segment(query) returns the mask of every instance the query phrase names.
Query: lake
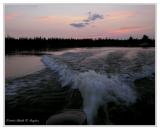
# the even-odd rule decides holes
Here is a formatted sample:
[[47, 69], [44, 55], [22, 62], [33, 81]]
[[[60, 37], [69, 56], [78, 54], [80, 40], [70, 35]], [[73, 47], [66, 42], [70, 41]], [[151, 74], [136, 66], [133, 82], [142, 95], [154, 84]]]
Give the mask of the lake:
[[[141, 101], [139, 98], [142, 93], [142, 89], [139, 94], [139, 87], [138, 92], [135, 86], [135, 82], [144, 88], [143, 92], [146, 92], [148, 96], [144, 95], [145, 99], [143, 99], [141, 104], [152, 106], [150, 111], [154, 111], [154, 85], [155, 81], [154, 77], [155, 71], [155, 48], [105, 48], [75, 48], [56, 51], [42, 52], [42, 55], [20, 55], [22, 54], [8, 55], [5, 58], [5, 74], [6, 82], [5, 86], [6, 106], [6, 124], [45, 124], [45, 121], [51, 116], [65, 109], [80, 109], [84, 111], [89, 123], [93, 124], [94, 113], [97, 113], [100, 106], [114, 102], [116, 105], [112, 105], [108, 107], [111, 122], [117, 124], [130, 124], [131, 122], [134, 124], [143, 123], [139, 120], [134, 120], [135, 118], [143, 119], [139, 114], [143, 111], [139, 108], [134, 106], [129, 120], [128, 121], [127, 114], [120, 110], [121, 106], [126, 112], [131, 112], [124, 104], [137, 104], [137, 101]], [[19, 119], [17, 118], [34, 119], [39, 120], [35, 123], [31, 122], [7, 122], [7, 119]], [[147, 111], [143, 115], [144, 122], [150, 121], [151, 125], [154, 121], [153, 114], [149, 118], [144, 118], [144, 115], [149, 112]], [[124, 118], [122, 121], [121, 117], [117, 118], [114, 113], [120, 111], [120, 114], [124, 114]], [[146, 100], [150, 94], [152, 101]], [[120, 103], [120, 107], [116, 106]], [[103, 124], [102, 120], [99, 124]], [[99, 120], [103, 119], [101, 116]], [[150, 90], [149, 92], [145, 90]]]

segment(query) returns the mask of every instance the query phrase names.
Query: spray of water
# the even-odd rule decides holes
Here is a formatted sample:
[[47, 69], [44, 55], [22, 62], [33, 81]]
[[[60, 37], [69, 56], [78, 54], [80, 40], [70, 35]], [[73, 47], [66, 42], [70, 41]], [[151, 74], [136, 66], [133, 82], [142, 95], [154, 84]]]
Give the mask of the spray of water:
[[124, 102], [128, 104], [133, 103], [136, 101], [136, 95], [132, 88], [124, 82], [120, 80], [119, 76], [112, 76], [112, 78], [110, 78], [106, 75], [97, 73], [93, 70], [90, 70], [86, 72], [79, 72], [75, 71], [70, 68], [58, 58], [53, 56], [49, 56], [45, 55], [42, 59], [42, 62], [48, 67], [52, 70], [58, 73], [59, 79], [61, 83], [62, 87], [65, 86], [70, 86], [74, 89], [79, 89], [83, 98], [83, 109], [86, 114], [88, 124], [93, 124], [98, 111], [99, 107], [104, 105], [111, 101], [116, 102], [120, 101]]

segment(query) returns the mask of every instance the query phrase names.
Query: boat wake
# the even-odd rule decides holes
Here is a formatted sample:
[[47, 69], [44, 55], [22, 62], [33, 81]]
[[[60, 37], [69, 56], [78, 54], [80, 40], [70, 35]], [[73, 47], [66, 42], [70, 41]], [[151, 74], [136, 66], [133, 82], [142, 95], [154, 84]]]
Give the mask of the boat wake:
[[[64, 108], [66, 108], [66, 103], [71, 109], [75, 105], [77, 109], [81, 108], [81, 101], [83, 101], [83, 111], [86, 115], [88, 124], [96, 124], [97, 118], [98, 117], [103, 120], [102, 123], [109, 122], [106, 117], [109, 117], [109, 111], [111, 121], [115, 122], [112, 118], [114, 111], [110, 110], [110, 102], [114, 102], [116, 106], [117, 105], [131, 105], [137, 102], [142, 98], [146, 101], [150, 100], [150, 98], [153, 94], [153, 100], [154, 98], [154, 90], [152, 85], [146, 81], [142, 82], [142, 88], [138, 88], [136, 84], [137, 79], [140, 79], [145, 77], [150, 78], [154, 83], [155, 63], [155, 55], [154, 49], [126, 48], [96, 48], [94, 49], [77, 49], [76, 52], [66, 52], [59, 54], [53, 53], [49, 55], [43, 55], [41, 60], [47, 68], [36, 73], [12, 80], [6, 82], [5, 88], [6, 102], [7, 113], [9, 113], [7, 119], [11, 114], [11, 116], [18, 112], [33, 115], [34, 113], [37, 119], [37, 115], [45, 115], [44, 124], [48, 117], [55, 112], [55, 113]], [[70, 98], [70, 94], [75, 91], [79, 94], [76, 98], [73, 93], [71, 100]], [[143, 94], [149, 95], [147, 99], [143, 98]], [[136, 114], [138, 115], [143, 111], [135, 111], [140, 113]], [[101, 115], [103, 110], [104, 117]], [[117, 107], [117, 111], [119, 111], [119, 107]], [[151, 110], [149, 108], [146, 113]], [[143, 105], [144, 108], [148, 105]], [[107, 113], [107, 106], [109, 108]], [[19, 115], [19, 117], [26, 115]], [[147, 93], [152, 90], [149, 94]], [[152, 103], [155, 102], [151, 100]], [[148, 88], [147, 90], [146, 85]]]
[[53, 55], [51, 56], [46, 55], [42, 57], [42, 61], [46, 66], [58, 74], [60, 83], [62, 87], [69, 86], [74, 89], [79, 89], [83, 99], [83, 110], [87, 116], [87, 120], [88, 124], [94, 124], [94, 119], [96, 118], [99, 107], [105, 105], [110, 102], [122, 102], [127, 104], [135, 103], [137, 97], [136, 93], [132, 87], [120, 77], [120, 75], [114, 75], [110, 77], [106, 74], [102, 74], [97, 72], [94, 70], [90, 70], [83, 72], [77, 71], [71, 68], [71, 65], [67, 64], [63, 59]]
[[101, 50], [101, 52], [98, 51], [90, 52], [66, 53], [57, 56], [52, 54], [51, 56], [45, 55], [43, 56], [42, 61], [45, 65], [53, 71], [57, 73], [62, 87], [69, 86], [73, 89], [79, 89], [83, 99], [83, 110], [87, 116], [87, 120], [88, 124], [94, 124], [94, 119], [96, 118], [99, 107], [105, 106], [110, 102], [122, 102], [128, 105], [136, 102], [137, 95], [134, 89], [134, 81], [137, 79], [152, 75], [155, 71], [154, 70], [154, 52], [149, 50], [145, 51], [145, 50], [137, 52], [127, 51], [113, 51], [115, 52], [109, 51]]

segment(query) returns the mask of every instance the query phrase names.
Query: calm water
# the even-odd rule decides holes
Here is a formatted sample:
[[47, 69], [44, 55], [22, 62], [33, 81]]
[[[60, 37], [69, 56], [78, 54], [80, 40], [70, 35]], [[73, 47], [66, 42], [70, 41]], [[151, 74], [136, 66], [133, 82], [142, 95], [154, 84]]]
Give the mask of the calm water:
[[12, 78], [14, 78], [24, 76], [28, 74], [30, 74], [40, 70], [44, 68], [44, 66], [42, 62], [40, 61], [41, 57], [37, 56], [29, 55], [31, 56], [26, 55], [28, 56], [22, 55], [13, 55], [9, 56], [6, 56], [5, 61], [5, 76], [7, 79]]
[[[45, 56], [21, 55], [6, 56], [5, 67], [6, 65], [6, 79], [11, 79], [6, 82], [5, 92], [6, 98], [6, 119], [28, 118], [27, 119], [31, 118], [40, 120], [36, 123], [24, 122], [21, 123], [17, 122], [14, 124], [44, 124], [48, 117], [66, 108], [76, 108], [84, 110], [91, 124], [92, 123], [93, 113], [97, 113], [98, 106], [102, 106], [107, 102], [124, 102], [127, 104], [135, 104], [139, 97], [137, 93], [134, 89], [134, 81], [146, 77], [150, 77], [152, 83], [154, 83], [153, 75], [155, 72], [155, 52], [154, 48], [106, 48], [73, 48], [75, 49], [70, 49], [51, 52], [43, 52]], [[73, 89], [79, 90], [76, 96], [71, 93]], [[131, 121], [141, 117], [131, 117]], [[115, 116], [111, 116], [117, 124]], [[143, 86], [150, 84], [145, 81]], [[123, 120], [119, 117], [118, 123]], [[12, 123], [6, 121], [7, 125]], [[154, 91], [154, 85], [151, 85]], [[152, 94], [152, 98], [154, 98], [154, 94]], [[129, 119], [125, 119], [123, 123]], [[148, 90], [147, 87], [143, 90]], [[82, 97], [78, 94], [81, 93]], [[47, 54], [51, 54], [48, 57]], [[74, 98], [70, 97], [74, 96]]]

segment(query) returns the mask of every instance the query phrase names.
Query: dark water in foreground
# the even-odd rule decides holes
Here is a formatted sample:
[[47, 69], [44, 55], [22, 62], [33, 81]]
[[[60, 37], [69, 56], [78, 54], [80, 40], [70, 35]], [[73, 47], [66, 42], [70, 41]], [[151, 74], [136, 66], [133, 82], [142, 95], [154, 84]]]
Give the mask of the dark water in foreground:
[[[84, 108], [83, 102], [90, 97], [83, 96], [82, 89], [87, 88], [94, 95], [100, 94], [100, 98], [102, 95], [105, 101], [110, 101], [107, 106], [109, 117], [111, 124], [141, 124], [139, 125], [147, 124], [154, 125], [155, 121], [155, 86], [154, 69], [155, 63], [154, 48], [143, 49], [141, 48], [98, 48], [88, 49], [86, 48], [82, 49], [76, 48], [78, 49], [73, 49], [54, 52], [45, 52], [48, 54], [52, 54], [53, 62], [58, 66], [54, 66], [52, 70], [41, 63], [42, 56], [21, 56], [16, 60], [17, 56], [13, 56], [10, 61], [8, 57], [6, 59], [6, 74], [5, 97], [5, 120], [6, 124], [41, 124], [45, 124], [47, 119], [52, 115], [59, 113], [68, 109], [78, 109], [83, 110]], [[115, 82], [115, 78], [120, 77], [120, 85], [126, 84], [130, 87], [131, 86], [136, 93], [136, 99], [133, 104], [128, 103], [133, 101], [134, 99], [131, 91], [125, 91], [129, 92], [127, 104], [122, 102], [117, 102], [110, 100], [110, 97], [104, 96], [107, 94], [100, 91], [107, 91], [108, 86], [104, 85], [107, 84], [111, 86], [112, 82]], [[78, 75], [78, 79], [82, 74], [83, 78], [85, 75], [85, 81], [80, 79], [80, 81], [74, 78], [74, 83], [78, 82], [79, 88], [73, 89], [73, 85], [69, 83], [70, 78], [75, 74]], [[105, 124], [103, 118], [104, 118], [100, 109], [98, 111], [99, 118], [95, 124]], [[114, 86], [119, 89], [119, 94], [117, 98], [123, 98], [123, 92], [117, 81]], [[105, 82], [106, 75], [109, 82]], [[92, 78], [94, 81], [90, 88], [89, 86], [92, 82]], [[99, 96], [93, 102], [96, 103]], [[13, 69], [17, 71], [8, 72]], [[96, 94], [93, 92], [96, 88]], [[62, 88], [63, 84], [67, 84]], [[101, 102], [99, 99], [97, 103]], [[63, 75], [60, 78], [59, 75]]]

